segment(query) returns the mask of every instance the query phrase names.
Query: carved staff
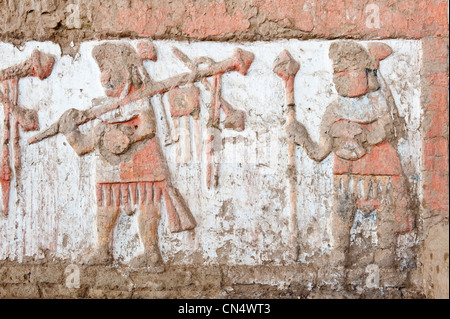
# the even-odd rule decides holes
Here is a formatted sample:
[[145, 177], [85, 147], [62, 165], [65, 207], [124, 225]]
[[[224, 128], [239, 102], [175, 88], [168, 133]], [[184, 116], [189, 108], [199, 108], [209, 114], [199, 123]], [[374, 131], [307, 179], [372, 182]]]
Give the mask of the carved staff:
[[11, 134], [11, 119], [14, 129], [13, 143], [14, 159], [14, 165], [16, 178], [19, 176], [21, 167], [20, 156], [20, 140], [19, 125], [24, 131], [39, 130], [38, 117], [36, 111], [25, 109], [18, 105], [18, 83], [20, 78], [31, 76], [35, 76], [42, 80], [48, 77], [52, 71], [53, 66], [55, 61], [53, 56], [43, 53], [38, 50], [34, 50], [29, 58], [23, 62], [0, 71], [0, 80], [2, 83], [3, 93], [0, 93], [0, 102], [3, 106], [4, 116], [3, 135], [1, 148], [0, 181], [2, 192], [2, 199], [4, 212], [7, 216], [9, 209], [9, 202], [10, 186], [12, 175], [12, 171], [10, 167], [10, 154], [9, 145]]
[[[294, 83], [295, 76], [300, 67], [299, 63], [295, 61], [287, 50], [283, 50], [275, 61], [273, 71], [284, 80], [285, 84], [286, 103], [287, 111], [287, 120], [286, 127], [296, 120], [295, 112]], [[294, 143], [288, 140], [288, 172], [290, 191], [290, 218], [289, 222], [290, 242], [291, 255], [294, 260], [297, 260], [298, 256], [298, 232], [297, 209], [297, 195], [296, 188], [297, 184], [296, 163], [296, 148]]]
[[[156, 95], [165, 93], [179, 86], [199, 81], [204, 78], [232, 71], [237, 71], [243, 75], [246, 75], [248, 70], [252, 63], [254, 58], [254, 54], [240, 49], [236, 49], [232, 57], [228, 59], [209, 65], [194, 72], [188, 72], [158, 82], [154, 82], [150, 85], [144, 84], [141, 88], [126, 96], [125, 98], [116, 100], [110, 104], [103, 104], [82, 112], [82, 115], [76, 119], [76, 125], [80, 125], [92, 120], [103, 114], [114, 110], [123, 105], [127, 105], [131, 102]], [[59, 133], [59, 129], [60, 119], [49, 127], [29, 139], [27, 143], [32, 144]]]
[[[220, 78], [213, 78], [213, 84], [203, 78], [202, 83], [211, 94], [210, 111], [210, 118], [208, 123], [209, 133], [206, 141], [207, 163], [207, 187], [210, 188], [212, 171], [212, 157], [214, 153], [214, 144], [215, 133], [219, 126], [220, 114], [220, 108], [222, 108], [226, 116], [224, 123], [224, 127], [238, 131], [241, 131], [245, 129], [245, 113], [241, 110], [235, 110], [221, 95], [221, 75]], [[214, 178], [217, 182], [218, 174], [218, 166], [217, 166], [214, 173]]]
[[[245, 113], [241, 110], [234, 109], [221, 95], [221, 87], [222, 73], [213, 76], [211, 84], [206, 78], [203, 78], [201, 82], [204, 86], [211, 96], [209, 118], [207, 125], [207, 130], [208, 130], [205, 147], [206, 151], [206, 183], [208, 188], [211, 188], [211, 183], [213, 167], [214, 145], [214, 140], [220, 138], [216, 131], [219, 127], [220, 115], [220, 109], [222, 108], [226, 116], [223, 127], [241, 131], [245, 129]], [[206, 57], [202, 57], [192, 60], [179, 50], [174, 47], [173, 51], [178, 58], [192, 71], [195, 72], [200, 64], [206, 64], [211, 65], [216, 63], [213, 59]], [[195, 134], [198, 138], [196, 141], [197, 148], [200, 144], [200, 131], [198, 119], [194, 121], [194, 130]], [[218, 166], [216, 166], [214, 172], [214, 179], [217, 183], [218, 173]], [[200, 154], [198, 149], [196, 154]], [[218, 162], [216, 158], [214, 162]]]
[[[215, 136], [217, 131], [219, 130], [220, 114], [220, 105], [221, 83], [222, 77], [220, 74], [213, 76], [212, 81], [213, 82], [209, 85], [211, 98], [210, 102], [209, 119], [207, 125], [206, 152], [206, 182], [208, 189], [211, 188], [211, 183], [213, 167], [214, 145], [214, 140], [220, 138], [220, 136]], [[214, 186], [216, 186], [218, 175], [218, 165], [214, 171]], [[203, 82], [208, 82], [205, 78]], [[217, 159], [214, 160], [218, 163]]]
[[11, 178], [10, 157], [9, 145], [10, 137], [10, 118], [11, 108], [14, 102], [15, 101], [10, 100], [10, 92], [9, 87], [10, 81], [7, 80], [2, 82], [3, 90], [2, 100], [4, 115], [3, 134], [1, 154], [1, 163], [0, 180], [2, 192], [3, 211], [7, 216], [9, 209], [9, 199]]

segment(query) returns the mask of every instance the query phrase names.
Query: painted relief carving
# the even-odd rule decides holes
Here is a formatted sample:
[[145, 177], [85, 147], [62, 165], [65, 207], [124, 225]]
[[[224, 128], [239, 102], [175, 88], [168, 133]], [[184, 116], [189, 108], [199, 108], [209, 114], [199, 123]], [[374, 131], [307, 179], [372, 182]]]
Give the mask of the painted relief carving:
[[[333, 166], [335, 201], [331, 224], [334, 243], [333, 263], [337, 266], [345, 268], [355, 266], [362, 260], [374, 260], [375, 255], [389, 251], [389, 256], [382, 265], [386, 270], [395, 267], [395, 252], [391, 247], [395, 247], [397, 235], [413, 231], [415, 216], [412, 198], [408, 196], [409, 190], [408, 182], [403, 172], [397, 148], [398, 139], [403, 136], [405, 128], [404, 120], [400, 116], [389, 88], [378, 70], [380, 61], [392, 54], [392, 50], [388, 45], [380, 43], [369, 43], [366, 48], [355, 42], [341, 41], [332, 43], [329, 50], [329, 56], [333, 63], [333, 81], [339, 97], [327, 107], [321, 122], [319, 143], [313, 141], [304, 125], [296, 120], [287, 121], [286, 130], [290, 142], [300, 145], [311, 159], [319, 162], [325, 159], [330, 153], [334, 153], [334, 162]], [[375, 219], [377, 226], [377, 243], [359, 251], [352, 246], [350, 232], [357, 222], [357, 215]], [[295, 102], [287, 95], [288, 107]]]
[[21, 157], [19, 141], [20, 139], [20, 133], [19, 126], [24, 131], [30, 131], [39, 130], [39, 119], [36, 111], [24, 108], [18, 104], [19, 89], [18, 85], [21, 78], [32, 76], [44, 80], [51, 74], [55, 60], [53, 56], [43, 53], [38, 50], [34, 50], [29, 58], [23, 62], [0, 71], [0, 80], [2, 83], [2, 92], [0, 92], [0, 102], [3, 106], [4, 116], [1, 156], [0, 179], [2, 195], [3, 212], [7, 216], [9, 209], [9, 200], [12, 174], [13, 174], [10, 164], [10, 141], [12, 140], [14, 171], [17, 179], [20, 175], [21, 165]]
[[[9, 216], [0, 220], [1, 241], [0, 258], [45, 258], [47, 250], [53, 258], [72, 259], [75, 263], [102, 264], [159, 272], [169, 263], [173, 266], [198, 264], [289, 265], [322, 267], [326, 273], [320, 279], [344, 287], [346, 283], [360, 285], [373, 268], [379, 272], [380, 286], [392, 286], [386, 280], [387, 273], [404, 279], [416, 265], [415, 249], [422, 238], [414, 223], [418, 208], [422, 180], [420, 78], [421, 44], [417, 41], [306, 41], [293, 39], [276, 42], [244, 43], [241, 50], [233, 43], [126, 40], [120, 41], [92, 41], [81, 44], [76, 58], [65, 55], [55, 58], [35, 52], [28, 61], [1, 71], [1, 103], [6, 113], [3, 138], [1, 182], [3, 201], [9, 200]], [[58, 56], [62, 53], [57, 44], [33, 44], [21, 51], [9, 44], [0, 47], [7, 59], [28, 58], [35, 47]], [[39, 109], [31, 107], [36, 99], [29, 94], [40, 88]], [[34, 79], [16, 80], [23, 76], [36, 76], [43, 80], [51, 72], [50, 78], [43, 81]], [[45, 126], [40, 132], [25, 132]]]
[[[161, 216], [160, 203], [163, 198], [167, 215], [169, 229], [172, 233], [194, 229], [197, 225], [195, 219], [180, 192], [172, 185], [168, 166], [164, 157], [156, 129], [156, 119], [149, 97], [167, 93], [170, 106], [170, 114], [174, 119], [174, 131], [169, 138], [164, 138], [164, 143], [177, 142], [179, 133], [178, 118], [192, 116], [194, 123], [194, 145], [199, 153], [201, 143], [199, 117], [200, 110], [199, 97], [199, 89], [193, 84], [200, 81], [211, 93], [212, 98], [209, 128], [217, 124], [219, 120], [218, 111], [221, 106], [227, 115], [225, 127], [240, 130], [244, 129], [244, 115], [230, 106], [220, 95], [220, 84], [222, 73], [237, 71], [242, 74], [246, 74], [254, 58], [252, 53], [237, 49], [231, 58], [218, 62], [206, 57], [191, 60], [180, 51], [174, 48], [174, 54], [185, 63], [191, 71], [160, 81], [154, 81], [147, 72], [143, 64], [144, 60], [156, 61], [156, 50], [151, 42], [142, 41], [137, 44], [137, 50], [125, 43], [103, 43], [94, 48], [92, 54], [101, 71], [101, 83], [108, 98], [93, 101], [93, 107], [87, 110], [68, 109], [57, 122], [29, 139], [30, 144], [36, 143], [61, 132], [79, 156], [95, 151], [98, 153], [96, 177], [98, 248], [85, 262], [93, 264], [112, 262], [112, 234], [120, 212], [132, 215], [137, 211], [137, 217], [140, 239], [144, 246], [144, 253], [136, 256], [130, 262], [130, 267], [147, 267], [156, 271], [162, 270], [164, 266], [158, 244], [158, 227]], [[79, 126], [93, 120], [94, 125], [87, 131], [81, 130]], [[211, 144], [206, 144], [206, 152], [209, 160], [213, 151]], [[185, 134], [190, 135], [189, 126], [185, 125]], [[212, 84], [207, 80], [208, 76], [213, 78]], [[184, 147], [190, 148], [189, 139]], [[211, 168], [206, 175], [210, 177]]]

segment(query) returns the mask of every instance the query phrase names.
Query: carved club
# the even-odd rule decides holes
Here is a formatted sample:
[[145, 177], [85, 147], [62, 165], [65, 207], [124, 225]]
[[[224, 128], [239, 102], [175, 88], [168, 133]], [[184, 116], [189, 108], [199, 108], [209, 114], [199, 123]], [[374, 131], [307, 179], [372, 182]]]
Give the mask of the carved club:
[[10, 186], [12, 175], [12, 171], [10, 167], [10, 153], [9, 146], [11, 131], [11, 119], [14, 129], [13, 143], [14, 159], [14, 165], [16, 178], [19, 176], [21, 167], [20, 158], [20, 140], [19, 125], [24, 131], [39, 130], [38, 116], [35, 110], [28, 110], [18, 105], [18, 83], [20, 78], [31, 76], [37, 77], [42, 81], [51, 74], [55, 60], [53, 56], [39, 51], [40, 50], [34, 50], [29, 58], [23, 62], [7, 68], [0, 71], [0, 80], [2, 83], [3, 93], [0, 93], [0, 103], [3, 104], [4, 118], [4, 129], [2, 142], [0, 175], [0, 181], [2, 192], [3, 210], [7, 216], [9, 209], [9, 202]]

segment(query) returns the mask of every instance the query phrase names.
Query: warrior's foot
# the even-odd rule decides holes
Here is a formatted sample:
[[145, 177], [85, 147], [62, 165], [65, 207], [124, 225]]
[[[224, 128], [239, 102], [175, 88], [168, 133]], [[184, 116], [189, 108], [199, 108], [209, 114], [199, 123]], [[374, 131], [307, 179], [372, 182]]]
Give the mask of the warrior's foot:
[[111, 263], [113, 259], [111, 254], [108, 248], [104, 246], [102, 246], [87, 256], [86, 260], [84, 260], [81, 262], [88, 265], [107, 264]]
[[130, 263], [130, 267], [133, 268], [147, 268], [151, 271], [158, 272], [163, 272], [164, 270], [164, 264], [161, 257], [159, 250], [160, 249], [146, 249], [143, 253], [133, 258]]

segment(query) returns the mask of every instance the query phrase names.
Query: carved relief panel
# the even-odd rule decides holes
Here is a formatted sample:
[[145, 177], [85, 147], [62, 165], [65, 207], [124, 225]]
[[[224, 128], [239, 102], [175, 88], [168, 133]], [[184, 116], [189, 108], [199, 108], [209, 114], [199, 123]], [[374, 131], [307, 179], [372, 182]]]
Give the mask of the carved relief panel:
[[[367, 258], [366, 264], [408, 263], [407, 258], [393, 259], [385, 256], [410, 254], [395, 242], [413, 236], [420, 176], [420, 137], [417, 129], [420, 123], [419, 78], [420, 45], [415, 41], [286, 41], [233, 44], [209, 42], [187, 43], [170, 41], [124, 40], [83, 43], [76, 57], [62, 56], [58, 47], [50, 43], [39, 44], [39, 50], [55, 57], [52, 74], [44, 80], [24, 79], [19, 82], [17, 104], [34, 111], [39, 119], [39, 132], [23, 132], [20, 139], [22, 175], [10, 178], [17, 184], [9, 196], [10, 214], [0, 220], [1, 242], [0, 258], [21, 259], [27, 256], [42, 257], [46, 251], [59, 258], [69, 258], [88, 263], [106, 263], [163, 269], [164, 263], [262, 264], [308, 263], [329, 258], [339, 267], [345, 267], [351, 260]], [[24, 61], [37, 44], [28, 44], [24, 52], [3, 43], [0, 47], [5, 56]], [[3, 89], [2, 107], [8, 111], [11, 93]], [[1, 68], [5, 74], [14, 63], [2, 61]]]

